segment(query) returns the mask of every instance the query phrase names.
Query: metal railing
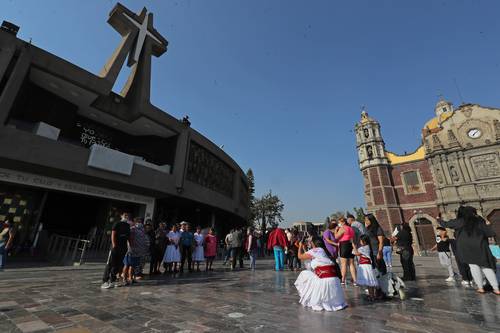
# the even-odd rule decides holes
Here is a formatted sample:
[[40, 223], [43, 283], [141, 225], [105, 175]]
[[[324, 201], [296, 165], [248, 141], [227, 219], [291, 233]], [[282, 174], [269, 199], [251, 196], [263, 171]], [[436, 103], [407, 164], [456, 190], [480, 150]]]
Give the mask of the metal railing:
[[60, 235], [56, 234], [52, 234], [49, 240], [49, 244], [47, 250], [47, 259], [58, 264], [67, 265], [80, 265], [84, 263], [85, 253], [88, 248], [90, 241], [85, 239], [75, 238]]
[[109, 252], [111, 246], [111, 242], [110, 235], [105, 232], [99, 232], [92, 238], [85, 254], [84, 260], [97, 260], [106, 259]]

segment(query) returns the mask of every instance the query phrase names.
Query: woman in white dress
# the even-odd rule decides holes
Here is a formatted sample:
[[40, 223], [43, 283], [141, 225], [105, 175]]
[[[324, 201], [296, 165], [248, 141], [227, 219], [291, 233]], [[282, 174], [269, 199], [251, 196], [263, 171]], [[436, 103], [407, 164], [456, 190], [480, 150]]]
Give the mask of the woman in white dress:
[[306, 252], [302, 241], [299, 246], [298, 256], [300, 260], [311, 260], [311, 270], [305, 270], [300, 273], [295, 283], [297, 289], [300, 297], [300, 303], [305, 307], [310, 307], [315, 311], [336, 311], [341, 310], [347, 307], [344, 292], [341, 286], [336, 269], [333, 262], [329, 257], [324, 247], [323, 241], [319, 238], [315, 238], [311, 243], [312, 249]]
[[170, 232], [167, 235], [168, 244], [164, 256], [163, 261], [166, 265], [165, 273], [171, 273], [173, 267], [173, 273], [177, 272], [177, 265], [180, 261], [181, 258], [179, 246], [180, 234], [177, 230], [177, 226], [173, 225]]
[[198, 226], [194, 235], [195, 247], [192, 257], [193, 261], [193, 269], [194, 271], [194, 266], [196, 262], [197, 267], [196, 271], [200, 272], [200, 263], [205, 261], [204, 252], [204, 237], [200, 226]]

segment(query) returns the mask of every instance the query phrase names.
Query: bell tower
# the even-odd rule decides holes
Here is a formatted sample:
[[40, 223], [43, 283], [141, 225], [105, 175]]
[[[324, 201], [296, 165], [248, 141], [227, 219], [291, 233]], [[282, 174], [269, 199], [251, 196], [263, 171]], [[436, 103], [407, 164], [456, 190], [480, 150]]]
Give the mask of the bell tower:
[[454, 112], [453, 105], [451, 102], [444, 100], [444, 99], [441, 95], [439, 100], [435, 107], [435, 111], [436, 115], [438, 118], [442, 115], [446, 113]]
[[358, 154], [359, 168], [363, 170], [369, 167], [379, 165], [389, 165], [385, 152], [385, 145], [382, 136], [381, 137], [380, 125], [377, 121], [369, 116], [364, 107], [363, 108], [361, 114], [361, 120], [355, 125], [356, 139], [356, 143]]
[[360, 121], [355, 125], [356, 143], [358, 154], [359, 167], [363, 175], [364, 189], [364, 194], [367, 211], [374, 214], [381, 225], [386, 230], [392, 230], [394, 224], [401, 222], [402, 218], [398, 204], [391, 173], [391, 164], [386, 154], [385, 145], [381, 134], [379, 122], [369, 116], [365, 109], [363, 108]]

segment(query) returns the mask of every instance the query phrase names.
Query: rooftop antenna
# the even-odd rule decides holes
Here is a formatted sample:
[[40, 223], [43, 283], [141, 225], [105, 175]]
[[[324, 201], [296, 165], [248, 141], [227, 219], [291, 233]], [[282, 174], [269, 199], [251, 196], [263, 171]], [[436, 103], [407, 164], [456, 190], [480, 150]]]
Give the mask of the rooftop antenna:
[[453, 78], [454, 83], [458, 93], [462, 106], [464, 103], [463, 97], [459, 88], [456, 78]]
[[444, 97], [441, 91], [439, 90], [438, 89], [438, 93], [437, 97], [439, 98], [439, 102], [440, 101], [444, 100]]

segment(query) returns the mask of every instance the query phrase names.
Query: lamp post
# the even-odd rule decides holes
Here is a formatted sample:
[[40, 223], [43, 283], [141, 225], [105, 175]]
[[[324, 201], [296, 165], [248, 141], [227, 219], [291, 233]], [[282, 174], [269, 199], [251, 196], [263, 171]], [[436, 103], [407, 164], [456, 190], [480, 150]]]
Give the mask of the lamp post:
[[422, 210], [414, 210], [414, 214], [418, 215], [416, 220], [417, 222], [416, 224], [420, 227], [416, 227], [416, 228], [418, 235], [417, 235], [421, 241], [421, 245], [420, 243], [419, 246], [421, 249], [420, 254], [424, 256], [427, 256], [427, 252], [426, 248], [425, 241], [424, 237], [422, 233], [421, 222], [422, 214], [423, 214]]

